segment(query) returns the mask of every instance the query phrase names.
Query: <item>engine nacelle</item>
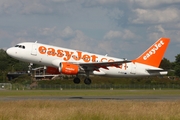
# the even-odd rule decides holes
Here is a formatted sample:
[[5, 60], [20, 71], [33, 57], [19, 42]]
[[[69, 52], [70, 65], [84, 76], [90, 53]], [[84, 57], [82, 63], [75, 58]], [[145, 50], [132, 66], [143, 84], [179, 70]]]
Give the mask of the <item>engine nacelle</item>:
[[79, 70], [79, 66], [77, 65], [65, 62], [63, 62], [59, 64], [59, 72], [63, 74], [71, 75], [75, 75], [78, 74]]

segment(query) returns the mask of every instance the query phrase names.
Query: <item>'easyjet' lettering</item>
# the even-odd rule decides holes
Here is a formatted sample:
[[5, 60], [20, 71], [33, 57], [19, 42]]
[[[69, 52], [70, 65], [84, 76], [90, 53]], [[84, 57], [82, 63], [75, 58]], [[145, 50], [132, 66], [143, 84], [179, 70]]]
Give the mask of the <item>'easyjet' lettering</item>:
[[158, 42], [160, 43], [155, 44], [153, 48], [143, 56], [143, 59], [146, 60], [151, 56], [154, 54], [156, 54], [156, 51], [158, 51], [158, 49], [162, 47], [164, 44], [164, 42], [162, 41]]
[[[60, 58], [63, 58], [64, 61], [68, 61], [72, 58], [76, 61], [78, 61], [82, 59], [84, 62], [91, 62], [89, 61], [93, 62], [97, 62], [97, 60], [98, 56], [94, 55], [82, 54], [82, 52], [80, 51], [72, 52], [74, 51], [63, 50], [59, 50], [61, 49], [56, 50], [53, 48], [47, 48], [43, 46], [40, 46], [38, 49], [39, 53], [42, 54], [46, 54], [50, 56], [56, 56]], [[105, 60], [103, 59], [107, 60], [106, 58], [102, 58], [101, 62], [102, 61]]]

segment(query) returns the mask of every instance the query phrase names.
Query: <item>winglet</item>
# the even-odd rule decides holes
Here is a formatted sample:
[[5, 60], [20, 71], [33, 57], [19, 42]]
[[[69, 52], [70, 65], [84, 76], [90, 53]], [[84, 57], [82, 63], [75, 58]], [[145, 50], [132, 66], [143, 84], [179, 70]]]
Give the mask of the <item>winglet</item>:
[[145, 64], [156, 67], [159, 67], [161, 61], [167, 48], [170, 41], [170, 39], [168, 38], [161, 38], [155, 42], [152, 46], [147, 49], [144, 53], [134, 60], [131, 61], [136, 62], [140, 63]]

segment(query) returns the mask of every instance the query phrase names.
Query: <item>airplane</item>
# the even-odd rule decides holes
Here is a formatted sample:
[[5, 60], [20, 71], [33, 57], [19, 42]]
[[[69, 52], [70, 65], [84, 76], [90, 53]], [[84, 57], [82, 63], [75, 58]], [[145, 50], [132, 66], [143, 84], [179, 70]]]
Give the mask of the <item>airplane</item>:
[[43, 44], [36, 42], [23, 42], [18, 44], [13, 47], [7, 49], [7, 54], [12, 57], [18, 60], [46, 66], [46, 70], [48, 73], [55, 74], [60, 74], [73, 75], [77, 76], [72, 80], [75, 84], [79, 84], [81, 80], [78, 76], [78, 75], [83, 74], [87, 75], [86, 76], [84, 80], [84, 83], [88, 85], [91, 84], [91, 80], [89, 76], [92, 75], [108, 76], [117, 77], [132, 77], [149, 76], [162, 75], [166, 75], [168, 72], [159, 67], [161, 61], [167, 48], [170, 41], [170, 38], [161, 38], [158, 40], [143, 53], [138, 57], [136, 59], [130, 60], [112, 57], [110, 57], [106, 55], [102, 55], [70, 49], [55, 46], [44, 44]]

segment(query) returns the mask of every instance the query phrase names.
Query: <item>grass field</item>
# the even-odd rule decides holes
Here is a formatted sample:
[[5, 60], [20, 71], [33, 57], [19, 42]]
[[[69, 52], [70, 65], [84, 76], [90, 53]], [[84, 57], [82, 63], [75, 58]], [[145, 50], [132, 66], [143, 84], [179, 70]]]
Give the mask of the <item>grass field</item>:
[[[62, 120], [180, 120], [180, 100], [172, 101], [141, 101], [120, 100], [122, 101], [114, 100], [89, 100], [85, 101], [77, 100], [55, 100], [57, 101], [51, 100], [21, 100], [17, 101], [0, 101], [0, 119], [3, 120]], [[0, 93], [0, 97], [19, 97], [26, 96], [24, 97], [37, 96], [130, 96], [153, 95], [157, 96], [162, 95], [171, 96], [175, 96], [180, 94], [180, 90], [64, 90], [60, 91], [56, 90], [55, 91], [51, 90], [47, 90], [41, 91], [43, 90], [13, 91], [8, 91], [2, 90]]]

